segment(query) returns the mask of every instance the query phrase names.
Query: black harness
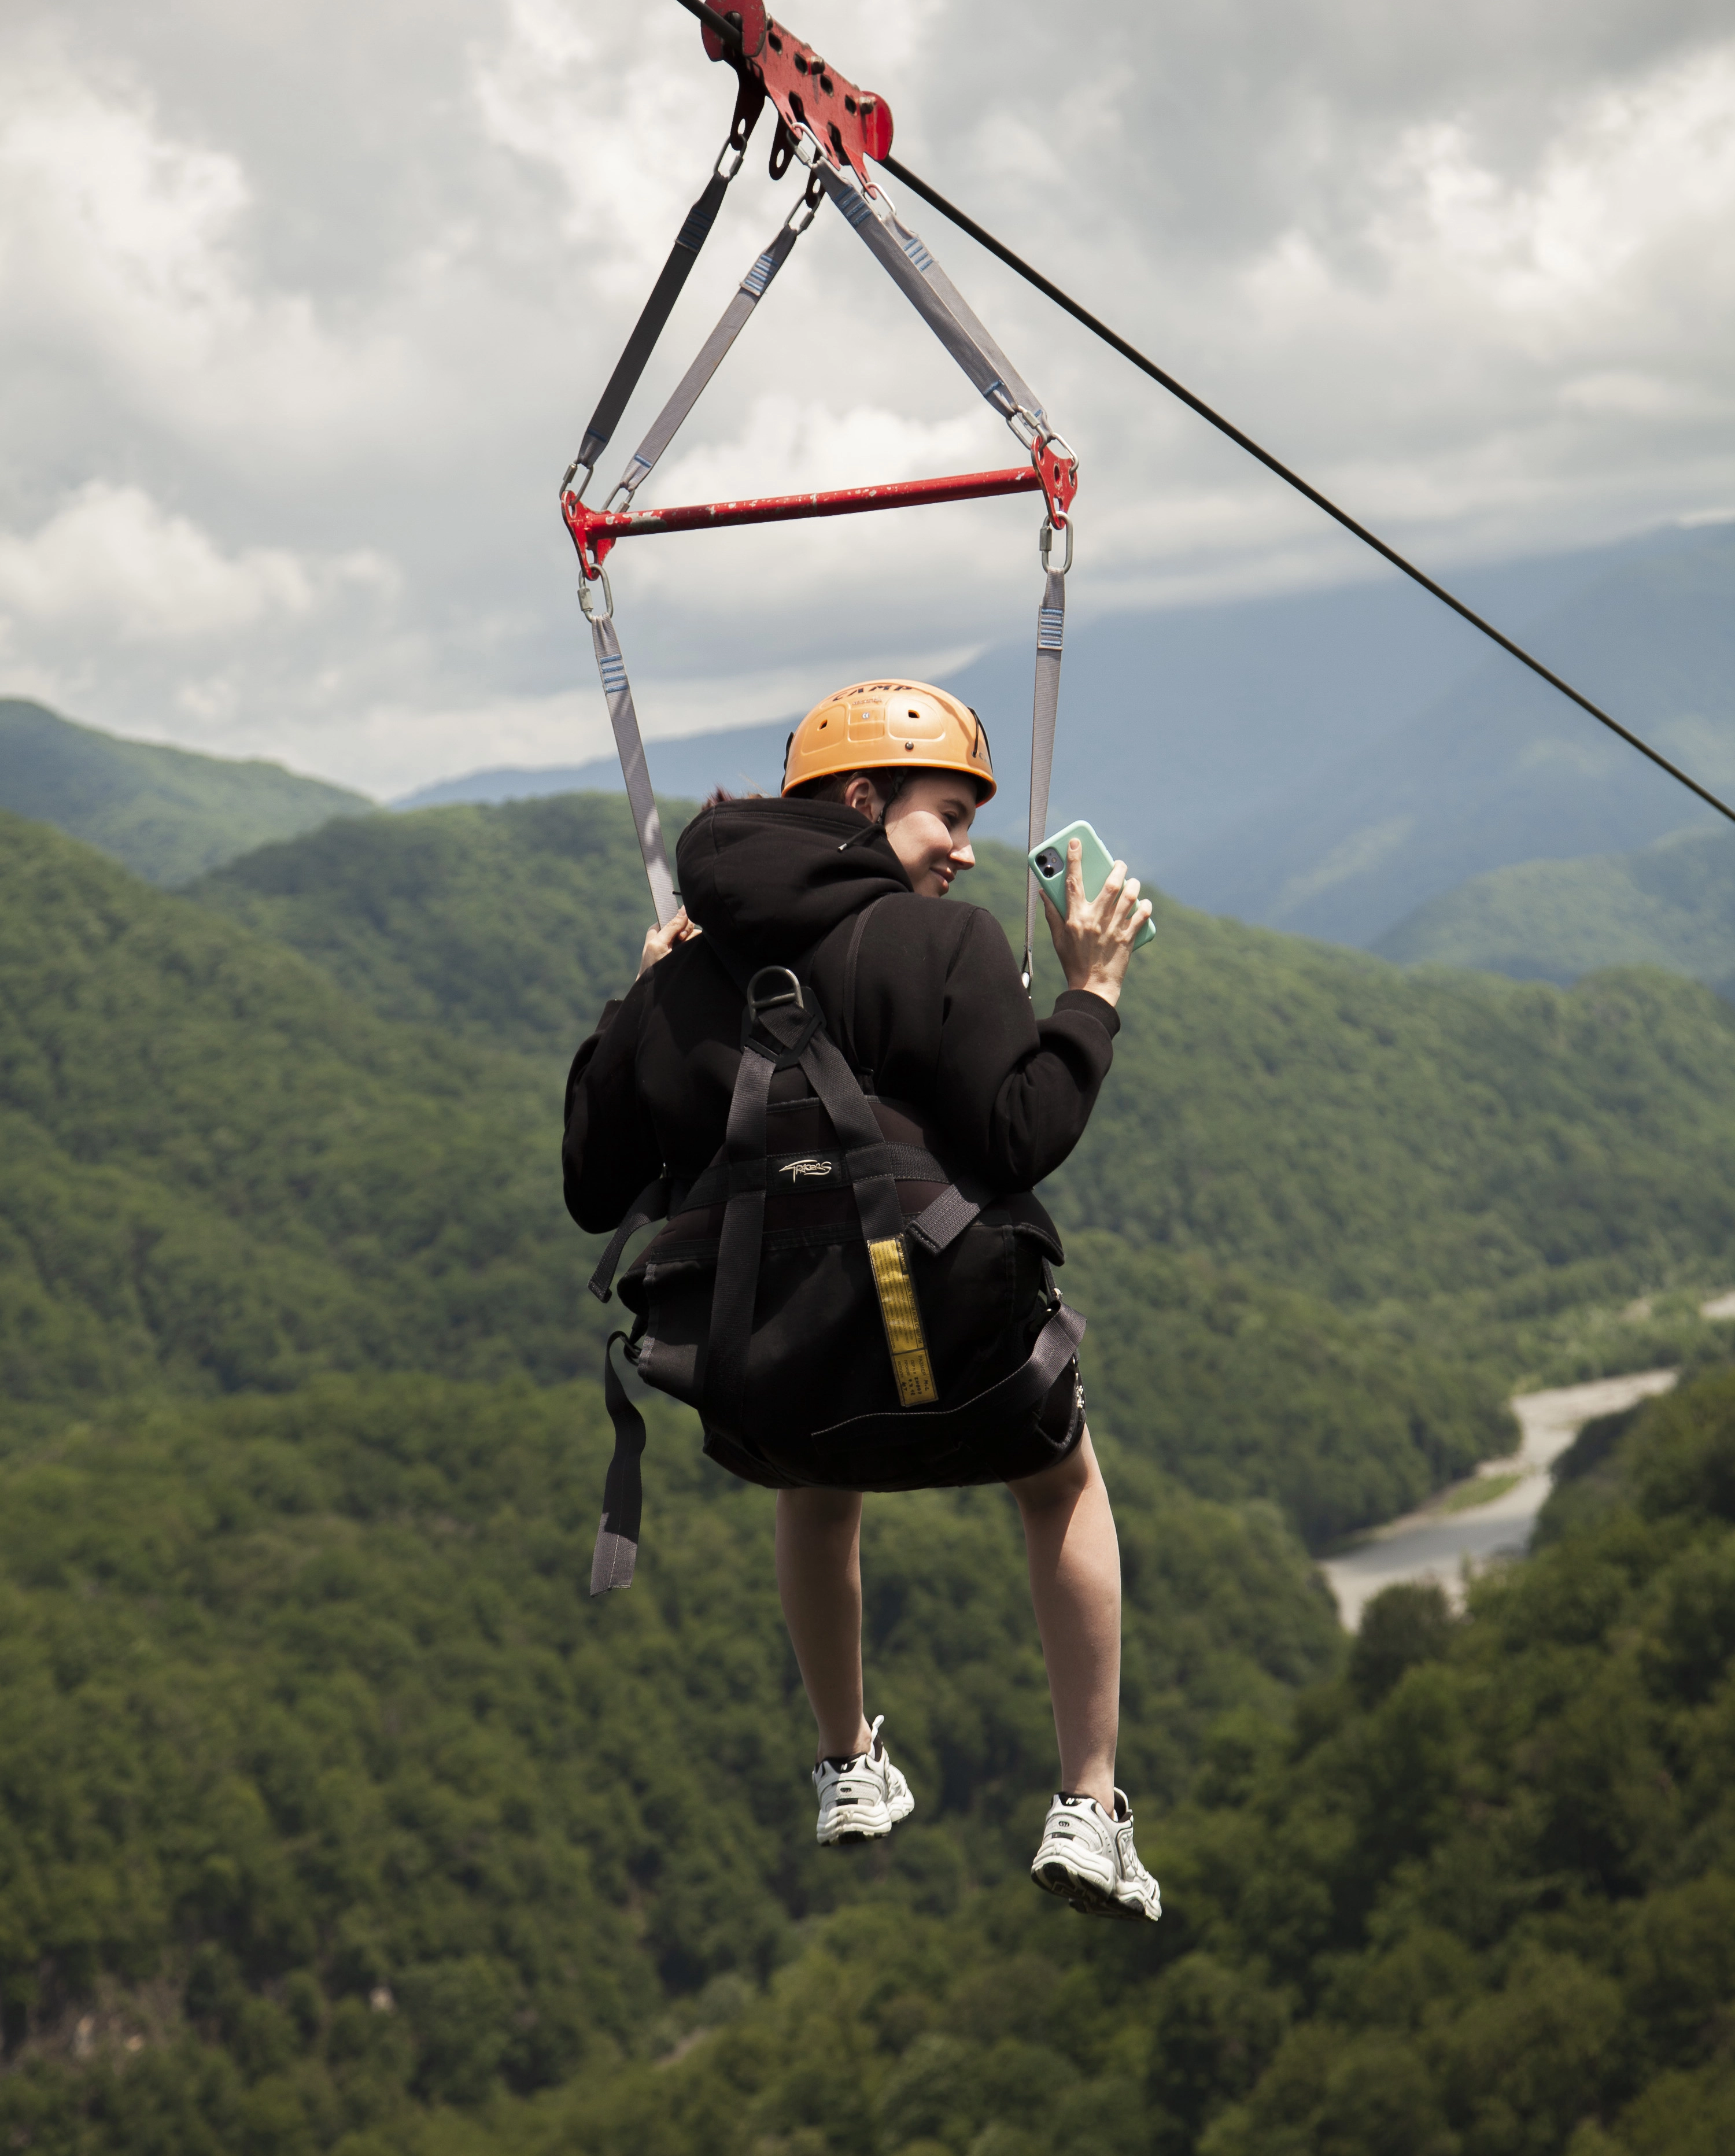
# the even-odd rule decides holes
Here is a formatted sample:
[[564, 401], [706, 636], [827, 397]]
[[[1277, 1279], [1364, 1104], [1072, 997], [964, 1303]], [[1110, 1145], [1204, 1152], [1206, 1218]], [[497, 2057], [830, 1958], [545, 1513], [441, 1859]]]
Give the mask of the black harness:
[[[824, 1017], [803, 975], [814, 954], [794, 968], [767, 967], [752, 973], [719, 939], [707, 933], [702, 942], [743, 995], [741, 1058], [720, 1157], [685, 1188], [663, 1176], [639, 1195], [612, 1239], [589, 1285], [605, 1303], [629, 1239], [653, 1222], [721, 1202], [724, 1207], [701, 1381], [701, 1414], [726, 1426], [742, 1415], [769, 1189], [851, 1189], [859, 1235], [866, 1245], [900, 1407], [850, 1417], [814, 1431], [815, 1443], [907, 1445], [916, 1437], [938, 1457], [1037, 1409], [1076, 1351], [1086, 1322], [1051, 1292], [1049, 1315], [1024, 1363], [996, 1383], [951, 1407], [941, 1405], [909, 1261], [910, 1244], [938, 1256], [976, 1221], [983, 1206], [960, 1189], [940, 1160], [925, 1148], [888, 1143], [857, 1074], [826, 1031]], [[636, 1365], [646, 1322], [641, 1317], [631, 1333], [613, 1332], [605, 1352], [605, 1399], [616, 1435], [592, 1570], [592, 1595], [631, 1584], [640, 1524], [644, 1423], [616, 1372], [612, 1351], [617, 1342]], [[778, 1072], [798, 1068], [832, 1127], [834, 1147], [806, 1153], [772, 1152], [767, 1146], [771, 1086]], [[914, 1218], [906, 1218], [898, 1194], [899, 1181], [945, 1186]], [[850, 985], [870, 906], [855, 917], [844, 974]]]

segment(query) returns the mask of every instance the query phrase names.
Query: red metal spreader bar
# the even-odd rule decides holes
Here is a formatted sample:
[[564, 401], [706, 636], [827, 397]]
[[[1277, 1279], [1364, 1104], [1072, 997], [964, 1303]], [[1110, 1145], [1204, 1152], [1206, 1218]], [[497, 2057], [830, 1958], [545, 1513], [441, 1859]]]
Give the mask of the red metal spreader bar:
[[595, 578], [613, 544], [625, 536], [836, 516], [1045, 490], [1044, 477], [1032, 464], [1012, 469], [886, 484], [879, 486], [617, 513], [589, 509], [570, 490], [562, 497], [562, 510], [587, 578]]

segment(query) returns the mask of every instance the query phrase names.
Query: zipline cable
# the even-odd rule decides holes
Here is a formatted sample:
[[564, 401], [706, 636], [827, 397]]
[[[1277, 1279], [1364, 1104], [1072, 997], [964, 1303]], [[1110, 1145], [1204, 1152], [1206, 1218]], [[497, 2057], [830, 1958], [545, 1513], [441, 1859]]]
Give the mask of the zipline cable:
[[706, 3], [706, 0], [680, 0], [680, 3], [721, 39], [726, 47], [739, 51], [742, 41], [739, 24]]
[[1273, 455], [1050, 281], [894, 157], [881, 160], [888, 172], [1147, 375], [1396, 567], [1732, 823], [1735, 823], [1735, 810], [1609, 714]]
[[[1373, 551], [1732, 824], [1735, 824], [1734, 809], [1448, 590], [1154, 362], [894, 157], [879, 159], [886, 171], [1096, 336]], [[742, 43], [739, 24], [702, 0], [678, 0], [728, 47], [738, 52]]]

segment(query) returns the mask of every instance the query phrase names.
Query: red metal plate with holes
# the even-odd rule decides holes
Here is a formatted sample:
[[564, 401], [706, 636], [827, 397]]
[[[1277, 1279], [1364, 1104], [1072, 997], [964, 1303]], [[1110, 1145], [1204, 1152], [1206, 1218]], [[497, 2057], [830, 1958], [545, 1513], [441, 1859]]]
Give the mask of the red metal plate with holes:
[[1033, 465], [1047, 500], [1050, 521], [1057, 530], [1065, 528], [1067, 513], [1075, 496], [1078, 485], [1078, 465], [1075, 459], [1061, 454], [1051, 439], [1037, 443], [1032, 451]]
[[[881, 160], [891, 151], [893, 118], [885, 100], [875, 93], [862, 90], [836, 72], [798, 36], [767, 16], [761, 0], [740, 0], [740, 5], [723, 12], [739, 15], [742, 36], [742, 63], [760, 75], [781, 116], [792, 129], [807, 128], [822, 145], [834, 167], [847, 162], [864, 183], [870, 184], [865, 161]], [[721, 40], [707, 27], [701, 33], [708, 55], [714, 60], [728, 57]]]
[[1044, 490], [1043, 480], [1032, 465], [1007, 470], [886, 484], [880, 486], [619, 513], [591, 510], [570, 492], [562, 500], [563, 512], [588, 577], [594, 577], [613, 546], [625, 536], [834, 516]]

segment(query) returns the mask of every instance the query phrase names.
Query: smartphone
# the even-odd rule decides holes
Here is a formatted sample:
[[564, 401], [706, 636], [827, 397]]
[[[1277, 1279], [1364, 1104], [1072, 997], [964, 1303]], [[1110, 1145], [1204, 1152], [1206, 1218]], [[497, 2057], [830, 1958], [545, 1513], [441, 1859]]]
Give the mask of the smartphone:
[[[1094, 898], [1104, 887], [1113, 865], [1114, 858], [1088, 822], [1075, 821], [1043, 841], [1028, 856], [1029, 866], [1037, 880], [1064, 916], [1066, 909], [1065, 881], [1069, 843], [1075, 836], [1081, 840], [1082, 882], [1086, 896]], [[1156, 939], [1154, 922], [1147, 918], [1133, 939], [1133, 948], [1140, 948]]]

